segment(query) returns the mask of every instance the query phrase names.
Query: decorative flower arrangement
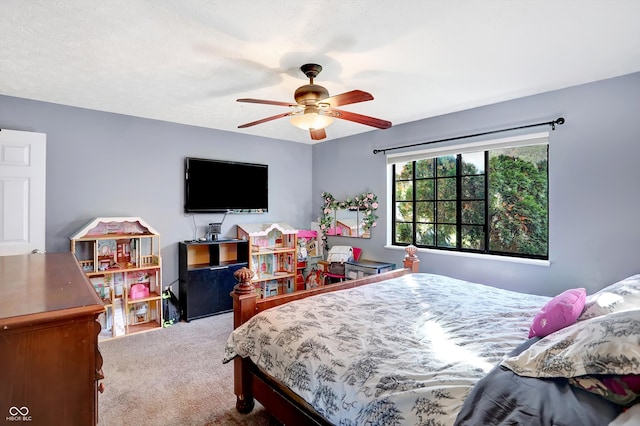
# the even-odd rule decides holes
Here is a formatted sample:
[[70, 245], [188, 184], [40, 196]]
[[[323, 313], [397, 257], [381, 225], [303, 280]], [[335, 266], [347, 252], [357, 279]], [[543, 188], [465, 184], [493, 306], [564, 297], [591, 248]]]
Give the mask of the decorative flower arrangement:
[[323, 192], [322, 195], [324, 201], [322, 209], [322, 216], [318, 219], [320, 230], [322, 234], [322, 243], [324, 248], [328, 250], [327, 233], [333, 224], [336, 210], [342, 209], [357, 210], [360, 212], [359, 216], [361, 229], [365, 232], [377, 226], [377, 221], [378, 217], [375, 212], [379, 205], [376, 195], [370, 192], [366, 192], [353, 198], [348, 198], [343, 201], [337, 201], [333, 195], [327, 192]]

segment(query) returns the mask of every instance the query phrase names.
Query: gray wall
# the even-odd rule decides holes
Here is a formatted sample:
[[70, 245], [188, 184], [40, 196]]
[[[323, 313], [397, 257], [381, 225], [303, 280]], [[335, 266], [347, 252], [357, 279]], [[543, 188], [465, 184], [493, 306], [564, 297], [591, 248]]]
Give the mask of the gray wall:
[[[379, 226], [373, 230], [372, 240], [358, 240], [366, 258], [391, 260], [400, 263], [405, 253], [384, 247], [387, 233], [385, 155], [372, 153], [373, 148], [386, 148], [547, 121], [563, 116], [567, 122], [550, 133], [550, 267], [420, 252], [421, 270], [538, 294], [554, 295], [570, 287], [585, 287], [590, 292], [640, 271], [640, 72], [629, 75], [455, 113], [397, 126], [387, 130], [368, 133], [315, 145], [313, 149], [313, 194], [329, 191], [339, 199], [369, 190], [376, 193], [381, 204]], [[549, 130], [548, 126], [525, 131], [496, 134], [492, 138]], [[329, 244], [348, 244], [351, 239], [329, 236]], [[320, 211], [322, 199], [317, 195], [313, 200], [314, 211]], [[457, 141], [464, 144], [481, 138]]]
[[[361, 245], [364, 258], [401, 262], [405, 252], [384, 247], [386, 240], [386, 162], [384, 154], [374, 155], [371, 150], [474, 133], [565, 117], [567, 122], [550, 135], [550, 267], [420, 252], [421, 270], [538, 294], [554, 295], [569, 287], [584, 286], [591, 292], [610, 283], [640, 271], [640, 199], [637, 188], [640, 181], [640, 72], [635, 74], [405, 124], [388, 129], [310, 145], [275, 140], [8, 97], [0, 95], [0, 128], [47, 133], [47, 251], [69, 251], [69, 236], [94, 216], [140, 216], [161, 233], [165, 286], [177, 280], [177, 241], [194, 238], [193, 218], [201, 235], [209, 222], [221, 220], [221, 215], [186, 216], [183, 212], [183, 157], [194, 156], [270, 164], [270, 213], [262, 215], [227, 215], [223, 227], [223, 236], [234, 236], [236, 223], [282, 221], [304, 229], [320, 215], [322, 190], [341, 198], [371, 190], [378, 195], [380, 220], [369, 241], [330, 237], [330, 244]], [[240, 181], [224, 183], [242, 187]]]
[[[138, 216], [145, 220], [161, 234], [163, 265], [163, 283], [166, 287], [178, 278], [178, 255], [177, 242], [194, 238], [194, 219], [198, 236], [202, 236], [209, 222], [218, 222], [225, 216], [221, 214], [185, 215], [183, 210], [184, 184], [184, 157], [189, 156], [269, 164], [269, 212], [265, 214], [249, 214], [227, 215], [223, 222], [222, 236], [235, 237], [237, 223], [267, 222], [282, 221], [299, 228], [308, 228], [310, 224], [312, 198], [311, 191], [311, 160], [312, 150], [310, 145], [256, 137], [202, 128], [64, 106], [16, 98], [0, 96], [0, 128], [47, 133], [46, 251], [69, 251], [69, 237], [94, 217], [107, 216]], [[239, 192], [247, 183], [240, 176], [218, 184], [237, 186]]]

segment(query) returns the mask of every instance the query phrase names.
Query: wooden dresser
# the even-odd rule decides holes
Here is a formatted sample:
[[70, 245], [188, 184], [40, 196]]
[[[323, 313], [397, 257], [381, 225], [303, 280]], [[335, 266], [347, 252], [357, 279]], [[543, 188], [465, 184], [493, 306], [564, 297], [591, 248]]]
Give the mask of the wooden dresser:
[[99, 381], [102, 377], [102, 358], [98, 349], [98, 336], [100, 326], [96, 319], [104, 310], [102, 302], [81, 269], [73, 254], [69, 252], [10, 256], [0, 257], [0, 418], [8, 424], [50, 425], [89, 425], [97, 423], [98, 406], [97, 402]]

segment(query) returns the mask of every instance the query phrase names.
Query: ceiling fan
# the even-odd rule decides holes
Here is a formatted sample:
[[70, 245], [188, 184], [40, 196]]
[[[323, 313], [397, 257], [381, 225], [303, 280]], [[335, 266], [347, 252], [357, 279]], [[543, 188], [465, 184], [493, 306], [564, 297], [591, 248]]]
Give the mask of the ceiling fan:
[[326, 138], [325, 128], [332, 123], [333, 118], [337, 118], [371, 126], [382, 129], [391, 128], [392, 122], [351, 112], [337, 109], [336, 107], [375, 99], [371, 94], [360, 90], [354, 90], [330, 97], [327, 89], [322, 86], [314, 84], [314, 80], [323, 68], [317, 64], [304, 64], [300, 69], [310, 80], [310, 84], [299, 87], [294, 94], [295, 103], [246, 98], [237, 99], [238, 102], [254, 103], [289, 107], [291, 111], [241, 125], [237, 128], [245, 128], [280, 118], [291, 117], [291, 121], [295, 126], [309, 131], [312, 140], [320, 140]]

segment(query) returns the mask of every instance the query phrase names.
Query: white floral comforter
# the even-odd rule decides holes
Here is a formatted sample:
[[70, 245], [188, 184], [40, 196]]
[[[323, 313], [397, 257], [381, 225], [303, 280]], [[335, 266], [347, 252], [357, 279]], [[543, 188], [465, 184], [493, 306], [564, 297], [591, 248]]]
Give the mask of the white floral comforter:
[[234, 331], [228, 338], [223, 362], [228, 362], [237, 356], [247, 357], [272, 376], [278, 379], [307, 401], [330, 422], [337, 425], [452, 425], [465, 398], [475, 383], [509, 352], [526, 339], [532, 318], [550, 298], [513, 292], [442, 276], [419, 273], [365, 286], [311, 297], [268, 310], [256, 316]]

